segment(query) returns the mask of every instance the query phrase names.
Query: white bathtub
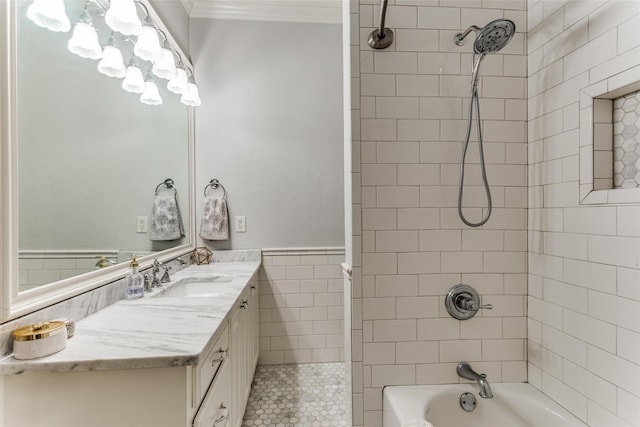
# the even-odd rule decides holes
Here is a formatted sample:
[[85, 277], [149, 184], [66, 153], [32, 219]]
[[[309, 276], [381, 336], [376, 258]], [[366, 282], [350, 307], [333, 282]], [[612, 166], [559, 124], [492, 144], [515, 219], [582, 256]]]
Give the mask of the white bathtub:
[[[435, 427], [585, 427], [588, 426], [532, 386], [526, 383], [496, 383], [490, 385], [494, 396], [491, 400], [478, 397], [478, 387], [474, 384], [435, 385], [429, 386], [389, 386], [383, 390], [383, 427], [401, 427], [402, 423], [414, 419], [427, 420]], [[477, 407], [471, 412], [467, 412], [461, 408], [459, 401], [461, 394], [467, 392], [473, 393], [477, 400]]]

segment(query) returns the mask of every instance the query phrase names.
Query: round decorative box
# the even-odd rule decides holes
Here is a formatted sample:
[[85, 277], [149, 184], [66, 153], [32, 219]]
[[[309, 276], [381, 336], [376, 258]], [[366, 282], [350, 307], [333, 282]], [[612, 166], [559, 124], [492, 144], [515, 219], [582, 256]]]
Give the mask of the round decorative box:
[[75, 332], [75, 323], [72, 319], [64, 318], [61, 318], [53, 320], [53, 322], [63, 322], [65, 325], [67, 332], [67, 337], [68, 339], [72, 338]]
[[40, 322], [13, 331], [13, 335], [14, 339], [13, 344], [14, 358], [21, 360], [33, 359], [46, 356], [57, 352], [65, 348], [67, 340], [67, 329], [65, 323], [61, 321]]

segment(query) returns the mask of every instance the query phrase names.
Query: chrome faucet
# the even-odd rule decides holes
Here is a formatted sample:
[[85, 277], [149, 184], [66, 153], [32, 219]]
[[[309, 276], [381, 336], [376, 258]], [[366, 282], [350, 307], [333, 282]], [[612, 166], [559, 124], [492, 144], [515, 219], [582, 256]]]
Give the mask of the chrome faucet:
[[161, 278], [160, 281], [160, 283], [167, 283], [171, 281], [169, 273], [169, 270], [172, 268], [168, 265], [162, 265], [163, 269], [164, 269], [164, 273]]
[[152, 275], [151, 288], [157, 287], [160, 286], [160, 268], [163, 264], [158, 261], [157, 257], [155, 257], [152, 266]]
[[456, 370], [458, 375], [463, 378], [468, 380], [477, 381], [480, 389], [479, 393], [480, 397], [485, 398], [492, 398], [493, 396], [490, 386], [486, 378], [486, 374], [479, 374], [473, 370], [468, 362], [459, 362]]
[[143, 276], [143, 282], [144, 292], [152, 292], [151, 279], [148, 273], [145, 273]]

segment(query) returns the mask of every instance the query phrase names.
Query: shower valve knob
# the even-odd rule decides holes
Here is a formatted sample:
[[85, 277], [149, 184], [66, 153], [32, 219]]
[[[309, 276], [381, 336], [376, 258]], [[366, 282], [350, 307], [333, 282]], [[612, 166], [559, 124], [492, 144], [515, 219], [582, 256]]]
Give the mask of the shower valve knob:
[[458, 284], [450, 289], [445, 299], [445, 305], [449, 314], [456, 319], [461, 320], [466, 320], [475, 316], [480, 309], [493, 309], [493, 304], [480, 304], [480, 296], [474, 288], [468, 285], [462, 284]]

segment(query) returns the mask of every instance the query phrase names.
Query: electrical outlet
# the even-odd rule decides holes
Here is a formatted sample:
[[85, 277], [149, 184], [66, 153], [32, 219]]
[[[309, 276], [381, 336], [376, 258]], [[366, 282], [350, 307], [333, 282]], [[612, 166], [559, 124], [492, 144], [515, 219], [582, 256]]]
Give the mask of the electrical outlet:
[[241, 233], [247, 232], [246, 231], [246, 217], [244, 216], [236, 216], [235, 219], [235, 231]]
[[136, 232], [139, 233], [146, 233], [148, 230], [148, 217], [146, 216], [138, 216], [136, 220]]

